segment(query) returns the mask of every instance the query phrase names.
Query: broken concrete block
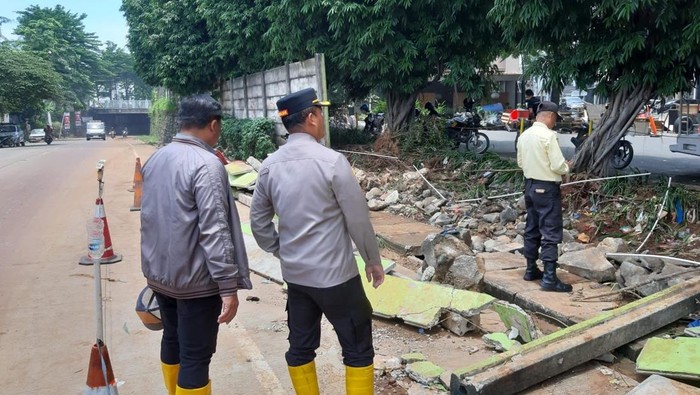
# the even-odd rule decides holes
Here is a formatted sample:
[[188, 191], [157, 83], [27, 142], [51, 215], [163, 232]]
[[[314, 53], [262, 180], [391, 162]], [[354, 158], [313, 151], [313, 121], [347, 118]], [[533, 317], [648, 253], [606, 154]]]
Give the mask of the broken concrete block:
[[460, 229], [459, 232], [459, 239], [463, 241], [469, 248], [473, 250], [473, 246], [471, 232], [467, 229]]
[[523, 309], [516, 305], [503, 301], [498, 301], [494, 303], [493, 308], [507, 328], [516, 328], [522, 340], [527, 343], [542, 336], [542, 334], [535, 324], [534, 321]]
[[492, 334], [487, 334], [481, 337], [488, 347], [493, 348], [497, 351], [508, 351], [522, 345], [518, 341], [509, 339], [508, 335], [504, 333], [490, 333]]
[[433, 215], [434, 216], [430, 218], [429, 223], [438, 226], [442, 226], [451, 224], [453, 222], [452, 218], [449, 214], [437, 212]]
[[384, 201], [377, 199], [372, 199], [368, 201], [368, 206], [369, 210], [375, 211], [379, 211], [384, 209], [388, 207], [390, 205]]
[[700, 365], [697, 361], [700, 354], [700, 338], [693, 338], [679, 337], [674, 339], [654, 338], [650, 338], [646, 343], [636, 362], [636, 372], [646, 374], [661, 374], [668, 377], [687, 379], [700, 379]]
[[[664, 288], [669, 287], [683, 282], [698, 275], [697, 273], [692, 271], [687, 274], [683, 275], [683, 274], [665, 280], [665, 284]], [[690, 269], [679, 266], [672, 263], [665, 263], [664, 267], [660, 274], [660, 276], [676, 273], [688, 272]]]
[[[622, 285], [626, 287], [633, 286], [647, 281], [651, 279], [651, 272], [635, 263], [635, 261], [629, 259], [622, 262], [618, 272], [623, 281]], [[662, 289], [660, 284], [656, 283], [652, 283], [639, 287], [635, 290], [644, 296], [648, 296]]]
[[394, 370], [402, 368], [402, 362], [401, 358], [393, 356], [375, 355], [374, 360], [374, 369], [376, 370], [387, 371]]
[[365, 196], [367, 201], [369, 201], [378, 197], [382, 195], [383, 192], [379, 188], [375, 187], [368, 191]]
[[229, 176], [229, 180], [231, 187], [239, 189], [250, 189], [251, 191], [257, 180], [258, 173], [252, 169], [250, 172], [236, 176]]
[[399, 192], [396, 190], [394, 190], [389, 192], [389, 194], [385, 197], [384, 201], [390, 205], [395, 204], [399, 202]]
[[700, 388], [696, 387], [655, 374], [650, 376], [626, 395], [656, 395], [660, 394], [673, 395], [700, 395]]
[[607, 237], [600, 242], [597, 247], [609, 253], [621, 253], [629, 251], [629, 248], [627, 244], [624, 239], [618, 238]]
[[[452, 311], [467, 317], [471, 317], [477, 315], [491, 305], [495, 299], [491, 296], [486, 294], [452, 288], [438, 284], [418, 281], [387, 275], [381, 287], [375, 289], [370, 282], [363, 281], [363, 286], [368, 299], [372, 305], [374, 314], [381, 317], [402, 319], [406, 323], [420, 328], [429, 329], [437, 325], [444, 311]], [[358, 266], [362, 274], [365, 266]]]
[[451, 235], [431, 234], [423, 241], [421, 248], [424, 258], [426, 264], [435, 268], [435, 281], [443, 281], [447, 272], [457, 257], [461, 255], [473, 255], [472, 250], [463, 242], [459, 239]]
[[475, 323], [470, 321], [478, 320], [478, 316], [472, 317], [468, 319], [460, 315], [453, 312], [447, 312], [441, 322], [441, 325], [455, 334], [459, 336], [462, 336], [467, 333], [476, 329]]
[[501, 212], [499, 217], [500, 221], [501, 224], [505, 224], [511, 222], [515, 222], [515, 221], [518, 217], [518, 212], [514, 209], [511, 207], [507, 207]]
[[230, 181], [232, 176], [237, 176], [248, 173], [253, 171], [253, 167], [252, 167], [244, 162], [239, 160], [235, 160], [224, 166], [229, 176]]
[[513, 243], [498, 244], [493, 248], [495, 252], [506, 252], [510, 253], [523, 248], [523, 244], [512, 242]]
[[485, 222], [492, 223], [496, 223], [500, 221], [500, 213], [496, 213], [484, 214], [482, 218]]
[[262, 164], [259, 160], [254, 157], [251, 156], [246, 159], [246, 163], [253, 167], [254, 170], [255, 168], [255, 171], [259, 171], [262, 165]]
[[446, 274], [444, 282], [452, 285], [459, 289], [477, 289], [483, 280], [484, 274], [484, 268], [478, 264], [476, 257], [471, 255], [463, 255], [456, 258]]
[[472, 245], [472, 249], [475, 253], [484, 252], [485, 246], [484, 247], [484, 242], [481, 236], [473, 236], [471, 237]]
[[563, 253], [565, 253], [579, 251], [583, 250], [590, 247], [586, 245], [571, 241], [573, 242], [564, 243], [561, 245], [561, 249]]
[[465, 218], [459, 222], [458, 226], [462, 228], [469, 229], [477, 229], [479, 226], [479, 220], [475, 218]]
[[495, 240], [491, 239], [484, 241], [484, 251], [488, 253], [496, 251], [495, 250], [495, 248], [498, 244], [499, 243]]
[[405, 370], [409, 377], [415, 381], [422, 384], [428, 385], [439, 382], [440, 376], [445, 370], [429, 361], [420, 361], [407, 364]]
[[435, 268], [431, 266], [428, 266], [422, 271], [420, 281], [427, 282], [431, 281], [435, 274]]
[[428, 359], [421, 353], [406, 353], [408, 354], [403, 354], [401, 357], [402, 363], [407, 364], [421, 361], [425, 361]]
[[665, 267], [665, 263], [663, 259], [652, 257], [643, 257], [639, 259], [639, 265], [653, 272], [657, 273], [661, 273]]
[[588, 279], [602, 283], [615, 280], [615, 268], [607, 259], [604, 251], [597, 248], [584, 249], [584, 250], [566, 253], [559, 258], [559, 263], [561, 267], [569, 272]]

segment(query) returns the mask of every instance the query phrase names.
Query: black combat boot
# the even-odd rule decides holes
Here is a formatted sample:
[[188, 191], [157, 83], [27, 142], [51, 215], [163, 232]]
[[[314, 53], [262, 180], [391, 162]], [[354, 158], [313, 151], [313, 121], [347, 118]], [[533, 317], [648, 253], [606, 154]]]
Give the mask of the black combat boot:
[[536, 259], [527, 259], [527, 267], [523, 279], [526, 281], [531, 281], [538, 280], [543, 278], [543, 273], [537, 266]]
[[562, 282], [557, 278], [556, 273], [557, 262], [543, 261], [544, 267], [544, 275], [541, 282], [541, 286], [542, 290], [546, 291], [555, 292], [571, 292], [573, 288], [571, 285]]

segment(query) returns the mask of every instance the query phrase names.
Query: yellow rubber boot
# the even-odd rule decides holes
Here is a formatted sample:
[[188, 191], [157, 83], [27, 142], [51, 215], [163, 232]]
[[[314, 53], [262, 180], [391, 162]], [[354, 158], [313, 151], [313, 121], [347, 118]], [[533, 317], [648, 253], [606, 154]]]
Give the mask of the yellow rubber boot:
[[165, 386], [168, 392], [168, 395], [175, 395], [180, 365], [176, 364], [172, 365], [161, 362], [162, 372]]
[[347, 395], [374, 395], [374, 373], [373, 364], [365, 367], [354, 367], [346, 366], [346, 391]]
[[211, 395], [211, 381], [209, 381], [205, 387], [203, 387], [195, 389], [184, 389], [178, 386], [177, 387], [175, 395]]
[[316, 372], [315, 361], [312, 361], [304, 365], [292, 367], [293, 366], [288, 366], [289, 373], [296, 393], [298, 395], [320, 395], [319, 390]]

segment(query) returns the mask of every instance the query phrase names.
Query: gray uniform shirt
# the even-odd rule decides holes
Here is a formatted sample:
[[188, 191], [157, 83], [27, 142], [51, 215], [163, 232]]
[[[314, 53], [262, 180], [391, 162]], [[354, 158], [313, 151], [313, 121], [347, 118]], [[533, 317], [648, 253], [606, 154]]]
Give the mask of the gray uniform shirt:
[[[369, 219], [369, 212], [364, 195], [352, 172], [350, 164], [344, 156], [320, 144], [311, 136], [305, 133], [294, 133], [289, 136], [288, 142], [264, 161], [260, 170], [250, 211], [251, 227], [258, 245], [264, 250], [272, 253], [281, 260], [283, 279], [289, 283], [318, 288], [327, 288], [343, 283], [359, 274], [353, 255], [352, 240], [366, 264], [381, 265], [375, 234]], [[278, 217], [279, 233], [272, 220], [276, 213]]]
[[199, 139], [185, 134], [177, 134], [171, 143], [155, 152], [143, 166], [143, 194], [141, 208], [141, 248], [142, 270], [150, 287], [159, 292], [175, 298], [189, 299], [217, 295], [225, 296], [236, 293], [237, 289], [251, 289], [245, 245], [235, 204], [231, 192], [226, 171], [211, 147]]

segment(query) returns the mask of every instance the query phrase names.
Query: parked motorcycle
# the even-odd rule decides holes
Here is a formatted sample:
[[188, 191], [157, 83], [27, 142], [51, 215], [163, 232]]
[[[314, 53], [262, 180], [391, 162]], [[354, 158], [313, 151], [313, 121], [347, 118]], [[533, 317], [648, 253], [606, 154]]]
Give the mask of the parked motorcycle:
[[367, 114], [367, 115], [364, 121], [365, 123], [364, 132], [369, 134], [374, 137], [378, 136], [382, 132], [384, 123], [384, 113], [374, 113], [370, 112], [367, 104], [363, 104], [360, 108], [361, 111]]
[[[610, 163], [612, 167], [619, 170], [628, 167], [634, 157], [634, 151], [631, 143], [625, 139], [625, 133], [615, 144], [612, 155], [610, 159]], [[578, 152], [585, 141], [588, 137], [588, 123], [583, 123], [577, 130], [577, 136], [570, 138], [575, 147], [575, 152]]]
[[480, 116], [475, 112], [468, 112], [462, 114], [458, 114], [447, 122], [446, 132], [448, 136], [454, 143], [457, 149], [463, 142], [467, 149], [477, 154], [482, 154], [487, 151], [490, 145], [490, 141], [487, 135], [478, 131], [481, 121]]

